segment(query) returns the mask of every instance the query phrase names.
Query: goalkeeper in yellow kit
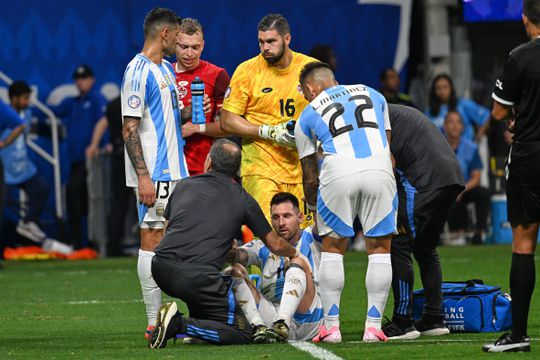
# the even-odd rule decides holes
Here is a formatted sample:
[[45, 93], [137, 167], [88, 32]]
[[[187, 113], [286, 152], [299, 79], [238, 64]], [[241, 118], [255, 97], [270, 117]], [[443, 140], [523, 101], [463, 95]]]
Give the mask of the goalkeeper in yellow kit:
[[[235, 71], [226, 94], [222, 109], [220, 123], [223, 131], [243, 137], [241, 173], [243, 188], [255, 198], [265, 213], [266, 217], [270, 220], [270, 200], [277, 192], [290, 192], [300, 199], [303, 199], [302, 174], [294, 139], [287, 131], [286, 124], [290, 119], [297, 119], [308, 103], [304, 98], [299, 85], [299, 74], [305, 64], [316, 60], [308, 56], [292, 51], [289, 47], [291, 37], [289, 25], [286, 19], [280, 14], [268, 14], [260, 21], [258, 27], [258, 41], [261, 54], [240, 64]], [[305, 203], [301, 210], [307, 215], [306, 223], [313, 222]]]

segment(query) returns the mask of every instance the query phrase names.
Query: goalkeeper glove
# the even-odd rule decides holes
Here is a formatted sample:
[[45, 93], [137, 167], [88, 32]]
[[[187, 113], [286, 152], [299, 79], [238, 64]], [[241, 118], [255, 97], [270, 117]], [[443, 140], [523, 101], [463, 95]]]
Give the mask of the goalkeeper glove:
[[292, 147], [295, 147], [295, 143], [294, 128], [295, 120], [289, 120], [288, 122], [276, 125], [268, 125], [264, 124], [259, 127], [259, 135], [261, 138], [268, 139], [272, 140], [281, 145]]

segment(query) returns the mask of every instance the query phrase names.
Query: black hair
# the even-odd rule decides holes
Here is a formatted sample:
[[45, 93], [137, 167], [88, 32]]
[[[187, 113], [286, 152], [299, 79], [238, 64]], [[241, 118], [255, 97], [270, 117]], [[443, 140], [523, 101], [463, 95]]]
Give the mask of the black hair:
[[8, 90], [8, 94], [10, 99], [14, 97], [20, 96], [26, 94], [30, 94], [32, 91], [30, 87], [26, 82], [19, 80], [14, 82], [9, 86]]
[[390, 67], [389, 67], [382, 70], [379, 75], [379, 79], [381, 82], [385, 80], [387, 76], [389, 71], [393, 71], [396, 72], [394, 68]]
[[219, 139], [213, 143], [210, 150], [211, 170], [221, 173], [230, 177], [235, 177], [240, 169], [241, 157], [241, 150], [238, 145], [231, 141], [226, 139]]
[[323, 62], [316, 61], [312, 61], [314, 62], [307, 63], [302, 69], [299, 76], [299, 81], [301, 85], [304, 85], [308, 76], [315, 70], [320, 69], [327, 69], [331, 71], [331, 67], [327, 64]]
[[170, 27], [180, 24], [181, 20], [174, 12], [168, 9], [164, 8], [155, 8], [146, 15], [143, 26], [145, 38], [155, 36], [158, 31], [165, 26]]
[[436, 83], [441, 79], [446, 79], [449, 83], [451, 89], [449, 98], [447, 106], [448, 106], [448, 111], [452, 111], [457, 109], [457, 97], [453, 83], [453, 82], [449, 75], [445, 74], [440, 74], [433, 79], [431, 86], [429, 98], [430, 115], [434, 116], [438, 116], [439, 114], [442, 103], [440, 99], [437, 97], [435, 89], [436, 89]]
[[292, 203], [293, 207], [297, 209], [299, 209], [299, 202], [297, 197], [291, 193], [287, 192], [279, 192], [272, 197], [270, 204], [270, 208], [275, 205], [279, 205], [279, 204], [288, 202]]
[[260, 31], [266, 31], [275, 30], [282, 36], [286, 36], [284, 35], [290, 34], [290, 29], [288, 21], [280, 14], [276, 14], [272, 13], [267, 15], [262, 18], [258, 25], [257, 30]]
[[531, 22], [535, 25], [538, 26], [540, 25], [540, 1], [536, 0], [524, 0], [523, 3], [523, 13], [529, 20]]

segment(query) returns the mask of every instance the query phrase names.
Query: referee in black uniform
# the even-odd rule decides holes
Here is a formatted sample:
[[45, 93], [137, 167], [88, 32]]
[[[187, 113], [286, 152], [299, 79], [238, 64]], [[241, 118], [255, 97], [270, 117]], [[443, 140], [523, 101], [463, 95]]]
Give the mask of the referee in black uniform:
[[507, 183], [506, 187], [508, 218], [512, 227], [513, 236], [510, 278], [510, 285], [512, 301], [512, 316], [513, 322], [511, 334], [504, 334], [494, 343], [483, 346], [483, 350], [489, 352], [530, 352], [530, 339], [527, 335], [527, 326], [530, 303], [535, 283], [535, 270], [534, 257], [540, 221], [540, 0], [523, 0], [523, 20], [530, 42], [520, 45], [511, 52], [501, 76], [497, 79], [492, 96], [494, 100], [492, 115], [497, 120], [510, 120], [515, 116], [514, 136], [507, 163]]
[[177, 311], [176, 303], [172, 302], [162, 306], [159, 311], [157, 325], [150, 338], [150, 348], [164, 347], [167, 340], [179, 333], [215, 344], [245, 344], [251, 341], [252, 329], [234, 298], [232, 291], [232, 279], [221, 274], [225, 259], [241, 226], [245, 224], [264, 242], [273, 253], [279, 256], [294, 257], [298, 252], [286, 241], [273, 232], [257, 202], [233, 179], [239, 170], [241, 159], [241, 149], [230, 140], [220, 139], [213, 144], [205, 163], [206, 174], [185, 179], [178, 183], [169, 200], [164, 216], [169, 221], [164, 237], [155, 250], [155, 255], [152, 262], [152, 274], [159, 287], [168, 295], [183, 300], [187, 305], [190, 317], [185, 317]]
[[[449, 330], [445, 327], [442, 309], [442, 273], [439, 258], [436, 249], [443, 226], [458, 194], [464, 190], [464, 182], [459, 163], [447, 140], [437, 127], [421, 112], [411, 107], [389, 104], [389, 117], [392, 130], [391, 152], [394, 158], [399, 201], [398, 218], [398, 235], [393, 237], [391, 247], [391, 256], [393, 276], [392, 283], [394, 298], [394, 309], [392, 321], [383, 326], [384, 333], [390, 339], [413, 339], [423, 335], [433, 336], [449, 334]], [[422, 283], [425, 289], [425, 300], [422, 318], [413, 325], [412, 312], [412, 299], [414, 278], [411, 251], [419, 266]]]

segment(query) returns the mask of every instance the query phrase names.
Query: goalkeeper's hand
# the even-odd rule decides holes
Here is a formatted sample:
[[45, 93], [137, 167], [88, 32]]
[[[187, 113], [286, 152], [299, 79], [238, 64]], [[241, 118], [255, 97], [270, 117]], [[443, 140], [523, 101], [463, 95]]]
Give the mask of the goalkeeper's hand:
[[259, 127], [259, 135], [261, 138], [268, 139], [272, 140], [281, 145], [292, 147], [296, 147], [295, 141], [294, 130], [291, 134], [287, 128], [287, 124], [291, 121], [283, 123], [276, 125], [268, 125], [264, 124]]

